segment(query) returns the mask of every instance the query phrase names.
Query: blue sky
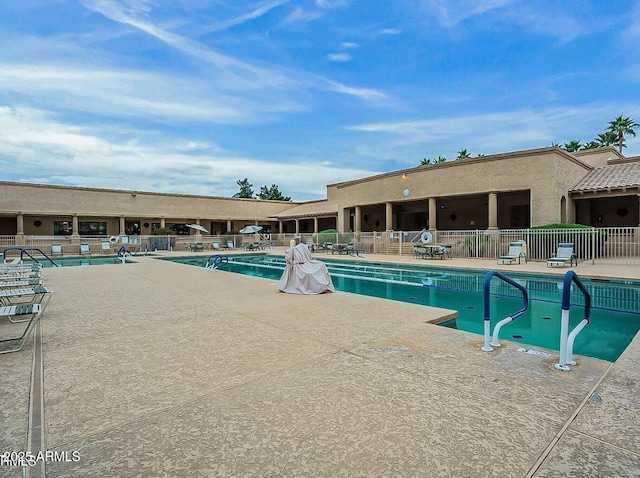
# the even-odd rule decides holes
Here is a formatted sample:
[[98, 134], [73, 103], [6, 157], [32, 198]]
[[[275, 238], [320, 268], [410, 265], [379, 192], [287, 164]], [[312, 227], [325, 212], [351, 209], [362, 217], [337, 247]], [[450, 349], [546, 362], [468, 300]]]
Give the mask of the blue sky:
[[[473, 156], [542, 147], [573, 140], [590, 141], [621, 113], [640, 122], [640, 7], [639, 1], [421, 0], [24, 0], [0, 2], [0, 180], [225, 196], [238, 192], [236, 181], [247, 176], [255, 189], [275, 183], [294, 200], [324, 199], [327, 184], [418, 165], [423, 157], [455, 157], [458, 150], [467, 149]], [[626, 156], [640, 155], [640, 130], [637, 138], [627, 138]]]

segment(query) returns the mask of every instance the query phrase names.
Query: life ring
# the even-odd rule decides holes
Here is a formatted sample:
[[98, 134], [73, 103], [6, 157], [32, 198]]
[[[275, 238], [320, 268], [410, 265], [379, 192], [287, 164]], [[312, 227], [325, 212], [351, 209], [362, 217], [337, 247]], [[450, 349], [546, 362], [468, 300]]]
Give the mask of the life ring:
[[429, 244], [432, 242], [433, 238], [432, 234], [428, 231], [424, 231], [421, 235], [421, 242], [425, 244]]
[[118, 237], [116, 236], [112, 236], [109, 238], [109, 242], [113, 244], [117, 243], [118, 239]]

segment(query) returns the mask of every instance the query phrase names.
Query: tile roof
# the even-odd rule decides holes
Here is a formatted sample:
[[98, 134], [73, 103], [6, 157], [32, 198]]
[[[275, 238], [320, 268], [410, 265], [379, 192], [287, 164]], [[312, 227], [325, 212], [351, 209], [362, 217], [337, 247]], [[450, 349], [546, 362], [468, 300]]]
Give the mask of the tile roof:
[[630, 163], [611, 165], [594, 169], [570, 189], [570, 192], [578, 192], [636, 187], [640, 187], [640, 161]]
[[287, 218], [304, 217], [324, 216], [337, 215], [338, 211], [338, 204], [324, 200], [322, 201], [317, 201], [301, 204], [285, 210], [274, 215], [274, 217], [281, 219]]

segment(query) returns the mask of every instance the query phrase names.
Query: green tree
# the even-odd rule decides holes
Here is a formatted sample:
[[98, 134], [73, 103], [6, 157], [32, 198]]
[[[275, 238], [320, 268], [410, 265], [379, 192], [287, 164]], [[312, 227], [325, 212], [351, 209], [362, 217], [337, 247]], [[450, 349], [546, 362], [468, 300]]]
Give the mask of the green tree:
[[595, 141], [591, 141], [582, 145], [580, 149], [582, 150], [595, 149], [599, 148], [600, 147], [600, 143], [599, 142], [594, 140]]
[[616, 140], [620, 153], [622, 153], [622, 149], [627, 146], [624, 143], [625, 135], [629, 135], [636, 136], [635, 129], [640, 125], [633, 120], [629, 117], [624, 117], [621, 115], [609, 123], [606, 131], [610, 131], [616, 135]]
[[599, 145], [600, 147], [611, 146], [615, 143], [617, 138], [616, 134], [612, 131], [605, 131], [597, 136], [595, 140]]
[[426, 165], [433, 164], [442, 163], [446, 161], [446, 158], [442, 156], [439, 156], [438, 159], [423, 158], [423, 159], [420, 164], [421, 165]]
[[575, 152], [580, 150], [582, 145], [580, 141], [578, 140], [573, 140], [567, 143], [564, 143], [563, 147], [562, 148], [569, 152]]
[[254, 198], [254, 194], [253, 185], [249, 183], [248, 178], [246, 178], [237, 181], [237, 184], [240, 188], [239, 192], [233, 195], [234, 198]]
[[457, 153], [458, 155], [456, 158], [456, 160], [471, 158], [471, 156], [467, 149], [463, 149]]
[[258, 195], [258, 198], [264, 200], [274, 200], [287, 201], [291, 201], [291, 197], [285, 196], [282, 193], [279, 189], [278, 185], [272, 183], [272, 187], [262, 186]]

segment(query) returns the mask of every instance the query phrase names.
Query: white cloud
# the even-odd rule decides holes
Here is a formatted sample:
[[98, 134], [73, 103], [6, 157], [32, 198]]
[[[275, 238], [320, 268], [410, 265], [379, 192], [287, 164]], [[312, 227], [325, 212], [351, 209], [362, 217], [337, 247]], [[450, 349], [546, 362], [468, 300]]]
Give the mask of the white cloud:
[[280, 26], [288, 26], [293, 25], [297, 26], [306, 24], [319, 19], [323, 17], [324, 14], [318, 10], [306, 10], [300, 7], [296, 7], [293, 11], [286, 16], [280, 23]]
[[512, 2], [512, 0], [426, 0], [423, 4], [428, 11], [435, 16], [437, 20], [442, 26], [449, 27], [453, 27], [469, 18], [480, 15], [505, 6]]
[[346, 53], [335, 53], [327, 55], [327, 59], [330, 61], [335, 62], [349, 62], [352, 58], [350, 54]]
[[378, 90], [367, 88], [363, 88], [353, 87], [336, 82], [331, 81], [327, 83], [329, 85], [328, 89], [338, 93], [354, 96], [367, 101], [378, 101], [387, 98], [386, 94]]
[[[285, 69], [257, 66], [220, 53], [203, 44], [161, 28], [147, 21], [143, 21], [133, 16], [119, 4], [110, 0], [81, 0], [86, 7], [116, 22], [131, 26], [153, 37], [188, 56], [204, 62], [208, 65], [212, 66], [225, 75], [225, 83], [229, 89], [240, 88], [255, 90], [264, 89], [286, 90], [293, 91], [303, 88], [314, 88], [332, 85], [329, 89], [348, 95], [352, 95], [365, 100], [374, 97], [370, 94], [363, 94], [361, 88], [356, 88], [343, 85], [339, 88], [334, 87], [334, 82], [327, 80], [316, 81], [317, 76], [309, 74], [303, 70], [289, 71]], [[323, 15], [317, 11], [318, 19]], [[307, 15], [303, 10], [300, 15]]]
[[125, 70], [107, 70], [71, 65], [57, 66], [45, 64], [33, 64], [29, 65], [0, 63], [0, 89], [30, 95], [38, 104], [54, 105], [63, 110], [85, 111], [94, 115], [111, 115], [155, 118], [173, 123], [183, 121], [204, 121], [227, 124], [252, 123], [261, 121], [259, 113], [269, 112], [300, 111], [302, 106], [280, 95], [260, 96], [254, 98], [247, 94], [240, 98], [234, 91], [224, 92], [226, 86], [215, 81], [205, 81], [179, 75], [173, 76], [159, 73]]
[[329, 162], [318, 162], [313, 158], [299, 158], [294, 162], [250, 158], [199, 141], [162, 135], [139, 134], [135, 130], [114, 132], [107, 128], [75, 126], [58, 121], [45, 111], [0, 107], [0, 168], [10, 166], [10, 175], [6, 180], [166, 192], [229, 196], [237, 192], [236, 180], [247, 176], [255, 186], [278, 184], [281, 190], [295, 199], [323, 198], [326, 194], [326, 184], [369, 175], [374, 171], [349, 167]]
[[377, 134], [381, 136], [378, 140], [386, 145], [377, 148], [390, 150], [399, 145], [411, 144], [422, 150], [429, 148], [436, 151], [422, 153], [434, 155], [443, 154], [449, 156], [456, 151], [465, 148], [475, 153], [483, 153], [488, 154], [548, 146], [553, 142], [562, 143], [576, 138], [586, 143], [602, 132], [614, 111], [619, 111], [622, 106], [626, 112], [640, 109], [640, 104], [629, 104], [624, 105], [604, 104], [589, 104], [579, 107], [555, 108], [537, 111], [527, 109], [497, 113], [469, 115], [355, 125], [347, 129]]
[[385, 35], [398, 35], [402, 33], [402, 30], [395, 28], [386, 28], [379, 30], [379, 33]]

